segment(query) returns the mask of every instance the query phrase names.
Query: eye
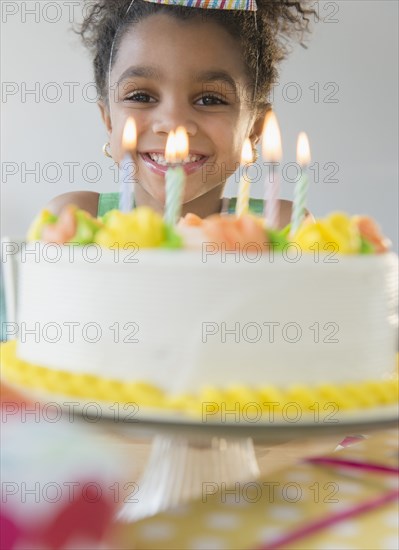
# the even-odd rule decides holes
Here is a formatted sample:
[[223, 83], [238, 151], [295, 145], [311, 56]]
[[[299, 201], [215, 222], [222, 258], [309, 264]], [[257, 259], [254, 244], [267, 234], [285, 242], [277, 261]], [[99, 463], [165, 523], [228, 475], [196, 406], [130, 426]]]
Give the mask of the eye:
[[211, 94], [206, 94], [208, 95], [204, 95], [198, 100], [197, 104], [198, 103], [201, 105], [207, 106], [220, 105], [227, 105], [227, 102], [219, 97], [215, 95]]
[[125, 97], [125, 101], [128, 101], [142, 103], [149, 103], [157, 101], [151, 96], [147, 93], [142, 91], [137, 91], [130, 94]]

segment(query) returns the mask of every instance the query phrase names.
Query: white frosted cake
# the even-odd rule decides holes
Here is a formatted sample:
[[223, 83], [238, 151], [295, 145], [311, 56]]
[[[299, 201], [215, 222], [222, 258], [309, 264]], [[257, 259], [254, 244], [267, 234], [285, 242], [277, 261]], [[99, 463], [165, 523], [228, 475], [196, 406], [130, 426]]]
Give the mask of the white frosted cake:
[[135, 401], [144, 406], [194, 410], [204, 400], [280, 399], [282, 404], [294, 398], [310, 403], [315, 398], [329, 401], [334, 394], [343, 407], [374, 405], [394, 401], [397, 341], [398, 259], [394, 253], [307, 254], [296, 246], [274, 253], [251, 240], [249, 246], [226, 249], [203, 239], [199, 247], [198, 231], [191, 247], [188, 237], [184, 248], [105, 248], [98, 245], [104, 236], [85, 246], [47, 245], [42, 242], [40, 259], [28, 253], [21, 264], [16, 359], [6, 371], [6, 377], [17, 383], [56, 393], [106, 401]]

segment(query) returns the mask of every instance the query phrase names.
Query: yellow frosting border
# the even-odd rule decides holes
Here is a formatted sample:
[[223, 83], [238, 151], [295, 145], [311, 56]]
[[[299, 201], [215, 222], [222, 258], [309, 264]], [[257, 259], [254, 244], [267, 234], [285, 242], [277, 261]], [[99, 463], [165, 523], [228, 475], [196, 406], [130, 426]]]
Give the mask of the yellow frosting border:
[[273, 386], [263, 386], [256, 389], [244, 386], [232, 386], [226, 389], [218, 389], [214, 387], [204, 387], [196, 394], [183, 394], [176, 396], [170, 396], [162, 390], [151, 384], [144, 382], [124, 382], [105, 378], [89, 374], [76, 374], [64, 371], [59, 371], [26, 362], [18, 358], [16, 352], [16, 340], [1, 344], [2, 377], [9, 383], [54, 394], [84, 399], [94, 399], [104, 402], [135, 403], [139, 406], [185, 412], [196, 416], [204, 412], [204, 403], [210, 415], [222, 405], [226, 411], [235, 410], [244, 411], [255, 405], [268, 414], [272, 403], [274, 413], [283, 412], [285, 407], [293, 403], [309, 413], [313, 411], [316, 403], [320, 410], [327, 410], [332, 403], [340, 410], [366, 409], [398, 402], [398, 375], [393, 375], [391, 379], [374, 381], [370, 380], [359, 383], [350, 383], [341, 385], [325, 384], [315, 386], [295, 385], [283, 390]]

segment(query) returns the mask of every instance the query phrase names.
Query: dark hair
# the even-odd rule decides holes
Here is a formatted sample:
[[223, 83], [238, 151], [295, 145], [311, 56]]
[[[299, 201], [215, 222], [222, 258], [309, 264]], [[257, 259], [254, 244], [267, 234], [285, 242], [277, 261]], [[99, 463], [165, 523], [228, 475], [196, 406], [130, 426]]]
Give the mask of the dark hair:
[[113, 41], [112, 64], [115, 60], [121, 40], [130, 26], [151, 14], [163, 12], [182, 20], [190, 20], [201, 17], [220, 24], [235, 38], [240, 41], [250, 80], [254, 85], [258, 73], [254, 107], [260, 109], [265, 108], [270, 91], [278, 76], [277, 65], [289, 52], [289, 39], [296, 39], [300, 41], [309, 30], [309, 16], [315, 11], [306, 7], [308, 0], [297, 1], [285, 0], [257, 0], [256, 20], [253, 11], [205, 9], [157, 4], [139, 0], [135, 0], [127, 14], [130, 0], [88, 0], [86, 14], [82, 23], [76, 31], [81, 35], [84, 43], [92, 53], [93, 59], [95, 80], [99, 94], [103, 101], [108, 102], [108, 71]]

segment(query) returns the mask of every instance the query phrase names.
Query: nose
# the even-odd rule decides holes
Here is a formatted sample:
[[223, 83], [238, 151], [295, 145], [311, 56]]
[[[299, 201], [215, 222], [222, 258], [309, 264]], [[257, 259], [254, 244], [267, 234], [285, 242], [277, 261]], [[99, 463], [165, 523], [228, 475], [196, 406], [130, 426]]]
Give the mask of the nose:
[[179, 126], [184, 126], [189, 137], [197, 135], [198, 127], [196, 123], [190, 115], [189, 110], [176, 102], [172, 104], [161, 106], [157, 109], [156, 116], [152, 125], [153, 133], [159, 135], [168, 135], [170, 131], [175, 130]]

